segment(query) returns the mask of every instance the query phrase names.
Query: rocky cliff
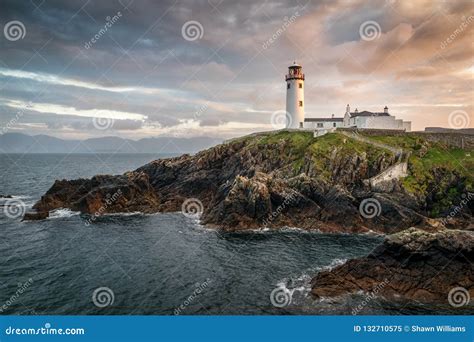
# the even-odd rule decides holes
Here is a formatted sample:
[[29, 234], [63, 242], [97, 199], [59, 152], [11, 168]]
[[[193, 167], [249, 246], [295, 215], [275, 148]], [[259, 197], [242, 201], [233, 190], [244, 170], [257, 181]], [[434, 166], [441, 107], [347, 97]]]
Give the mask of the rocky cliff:
[[[412, 228], [387, 237], [385, 241], [366, 257], [351, 260], [331, 270], [321, 272], [312, 279], [312, 294], [315, 298], [340, 296], [345, 294], [358, 292], [373, 293], [391, 300], [414, 300], [420, 302], [435, 302], [456, 305], [455, 301], [463, 299], [467, 305], [470, 298], [474, 298], [474, 232], [443, 229], [433, 233]], [[460, 289], [458, 294], [452, 294], [456, 289]], [[454, 295], [466, 297], [456, 299]]]
[[[362, 142], [337, 132], [316, 138], [309, 132], [296, 132], [281, 131], [254, 135], [236, 139], [190, 156], [186, 155], [175, 158], [157, 160], [126, 174], [118, 176], [102, 175], [87, 179], [57, 181], [33, 207], [41, 214], [58, 208], [68, 208], [91, 214], [141, 211], [146, 213], [180, 211], [187, 198], [197, 202], [202, 223], [224, 229], [240, 229], [290, 226], [327, 231], [361, 232], [371, 230], [387, 233], [397, 232], [412, 226], [435, 227], [441, 224], [469, 227], [474, 207], [471, 200], [451, 220], [445, 220], [449, 214], [472, 189], [472, 151], [452, 147], [418, 137], [398, 135], [368, 136]], [[408, 162], [408, 176], [402, 179], [388, 179], [374, 189], [367, 181], [399, 162]], [[403, 150], [402, 154], [394, 153], [393, 149], [383, 148], [384, 144]], [[371, 145], [366, 139], [371, 139], [378, 144]]]

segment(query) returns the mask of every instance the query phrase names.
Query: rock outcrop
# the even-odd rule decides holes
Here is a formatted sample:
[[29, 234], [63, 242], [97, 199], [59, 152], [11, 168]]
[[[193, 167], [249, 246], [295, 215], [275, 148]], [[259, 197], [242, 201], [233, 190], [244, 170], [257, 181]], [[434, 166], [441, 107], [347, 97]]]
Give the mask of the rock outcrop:
[[59, 208], [67, 208], [76, 211], [93, 214], [128, 212], [132, 212], [136, 211], [140, 212], [149, 213], [160, 211], [160, 202], [156, 193], [150, 184], [148, 177], [145, 173], [131, 173], [121, 176], [111, 176], [107, 175], [95, 176], [91, 179], [65, 180], [56, 181], [44, 196], [32, 207], [39, 212], [47, 212]]
[[457, 288], [461, 288], [467, 291], [462, 295], [474, 298], [474, 232], [466, 231], [442, 229], [435, 232], [428, 232], [414, 228], [409, 229], [387, 237], [384, 242], [366, 257], [351, 260], [331, 270], [322, 271], [312, 279], [312, 294], [315, 298], [334, 297], [362, 291], [367, 293], [374, 292], [378, 295], [391, 300], [414, 300], [422, 302], [448, 303], [448, 299], [455, 295], [449, 291]]
[[[464, 175], [444, 169], [442, 165], [434, 165], [429, 172], [437, 176], [424, 179], [423, 187], [436, 190], [423, 194], [418, 191], [407, 191], [401, 180], [393, 179], [390, 186], [376, 191], [367, 185], [367, 181], [400, 161], [400, 156], [387, 149], [379, 148], [337, 133], [328, 134], [315, 139], [310, 132], [291, 132], [281, 131], [240, 138], [201, 152], [193, 156], [187, 155], [154, 161], [134, 171], [118, 176], [102, 175], [87, 179], [57, 181], [34, 206], [40, 213], [59, 208], [68, 208], [90, 214], [140, 211], [146, 213], [180, 211], [185, 199], [196, 198], [202, 205], [201, 223], [226, 229], [240, 229], [290, 226], [327, 231], [361, 232], [372, 230], [387, 233], [392, 233], [414, 226], [431, 226], [437, 223], [429, 217], [431, 208], [436, 208], [438, 217], [442, 218], [445, 213], [439, 211], [440, 203], [449, 210], [451, 204], [441, 198], [433, 197], [433, 193], [442, 193], [454, 187], [460, 193], [466, 192], [467, 181]], [[466, 225], [473, 215], [468, 207], [463, 213], [460, 224]], [[368, 203], [373, 203], [367, 209], [363, 206]]]

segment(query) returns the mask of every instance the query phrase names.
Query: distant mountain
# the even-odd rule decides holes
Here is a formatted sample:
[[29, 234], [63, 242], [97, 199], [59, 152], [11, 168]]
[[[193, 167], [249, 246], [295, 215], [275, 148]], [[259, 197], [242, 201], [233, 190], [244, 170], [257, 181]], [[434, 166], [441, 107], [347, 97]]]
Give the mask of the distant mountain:
[[0, 153], [193, 153], [216, 145], [222, 142], [221, 139], [206, 137], [184, 138], [165, 137], [147, 138], [137, 140], [125, 139], [118, 137], [111, 137], [95, 138], [83, 140], [69, 140], [61, 139], [45, 135], [38, 135], [32, 136], [20, 133], [7, 133], [0, 136]]

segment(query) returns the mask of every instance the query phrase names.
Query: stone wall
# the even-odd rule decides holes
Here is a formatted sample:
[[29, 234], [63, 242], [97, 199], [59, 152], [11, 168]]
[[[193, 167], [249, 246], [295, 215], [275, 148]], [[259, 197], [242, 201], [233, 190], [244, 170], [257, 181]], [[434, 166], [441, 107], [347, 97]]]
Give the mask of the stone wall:
[[391, 166], [377, 175], [369, 179], [368, 183], [373, 191], [391, 191], [392, 184], [392, 180], [403, 178], [408, 175], [408, 162], [402, 162]]
[[419, 137], [427, 140], [433, 142], [438, 142], [446, 145], [450, 147], [454, 147], [466, 149], [474, 149], [474, 135], [470, 134], [449, 132], [449, 133], [416, 132], [408, 132], [393, 130], [369, 129], [338, 128], [338, 130], [351, 132], [358, 133], [365, 136], [410, 136]]

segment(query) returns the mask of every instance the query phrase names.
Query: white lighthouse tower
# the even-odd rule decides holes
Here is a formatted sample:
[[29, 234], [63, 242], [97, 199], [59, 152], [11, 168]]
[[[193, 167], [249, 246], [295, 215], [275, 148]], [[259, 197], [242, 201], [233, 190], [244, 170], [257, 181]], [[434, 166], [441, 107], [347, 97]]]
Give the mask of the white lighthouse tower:
[[288, 74], [285, 77], [287, 85], [286, 110], [288, 114], [286, 128], [303, 128], [304, 120], [304, 83], [305, 77], [302, 71], [302, 66], [296, 63], [296, 60], [289, 68]]

